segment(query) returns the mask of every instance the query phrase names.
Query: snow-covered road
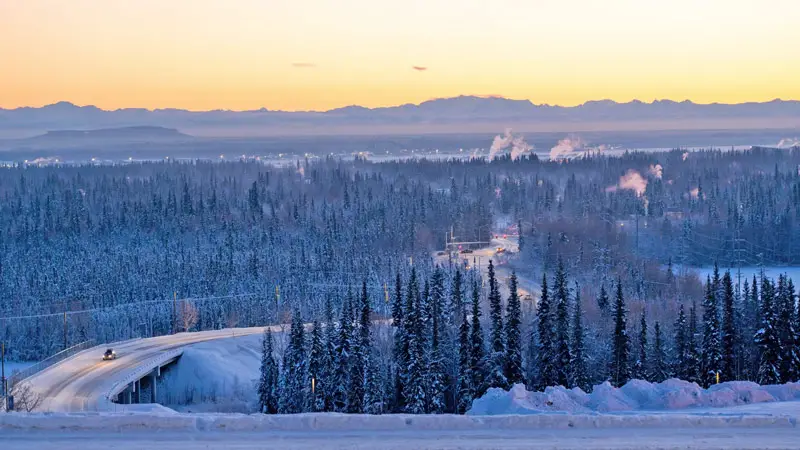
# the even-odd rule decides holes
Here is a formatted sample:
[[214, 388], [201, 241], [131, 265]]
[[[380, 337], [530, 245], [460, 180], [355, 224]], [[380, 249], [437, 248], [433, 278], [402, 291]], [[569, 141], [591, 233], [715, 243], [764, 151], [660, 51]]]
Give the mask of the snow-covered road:
[[84, 450], [131, 449], [251, 449], [272, 448], [305, 450], [338, 449], [524, 449], [554, 448], [593, 449], [740, 449], [744, 448], [777, 449], [797, 448], [800, 432], [794, 428], [746, 428], [742, 429], [654, 428], [614, 428], [610, 429], [591, 429], [471, 430], [390, 431], [374, 432], [367, 431], [267, 432], [164, 432], [152, 433], [131, 431], [111, 432], [4, 432], [2, 438], [4, 450], [80, 448]]
[[[25, 380], [43, 399], [37, 411], [65, 412], [114, 410], [116, 405], [108, 402], [107, 395], [114, 387], [126, 382], [138, 371], [149, 370], [162, 359], [178, 353], [184, 346], [207, 341], [263, 333], [264, 327], [253, 327], [177, 334], [144, 339], [139, 339], [113, 344], [98, 346], [84, 351]], [[113, 347], [118, 356], [116, 360], [102, 361], [103, 352], [109, 347]], [[279, 331], [280, 327], [276, 326], [273, 331]]]

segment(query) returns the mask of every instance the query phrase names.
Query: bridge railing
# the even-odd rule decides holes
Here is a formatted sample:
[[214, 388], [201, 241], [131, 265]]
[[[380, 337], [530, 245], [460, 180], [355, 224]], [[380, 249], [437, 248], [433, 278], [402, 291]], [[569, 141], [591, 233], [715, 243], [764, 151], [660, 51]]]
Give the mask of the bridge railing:
[[61, 351], [21, 371], [17, 372], [8, 378], [8, 389], [10, 390], [24, 380], [62, 361], [82, 351], [95, 346], [94, 340], [88, 340]]

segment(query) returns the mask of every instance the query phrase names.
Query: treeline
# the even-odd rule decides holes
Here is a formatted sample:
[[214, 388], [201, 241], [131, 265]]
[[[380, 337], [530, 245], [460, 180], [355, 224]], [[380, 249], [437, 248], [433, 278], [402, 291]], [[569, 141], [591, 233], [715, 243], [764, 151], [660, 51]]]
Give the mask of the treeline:
[[[749, 379], [766, 385], [800, 380], [800, 314], [792, 281], [782, 276], [775, 283], [766, 278], [745, 281], [743, 291], [734, 288], [730, 272], [716, 272], [706, 281], [706, 295], [702, 304], [680, 305], [677, 319], [671, 324], [649, 323], [646, 314], [631, 318], [620, 278], [609, 295], [604, 286], [596, 299], [581, 299], [579, 286], [572, 288], [563, 265], [559, 263], [551, 282], [545, 276], [535, 313], [524, 314], [514, 273], [509, 280], [509, 296], [503, 300], [491, 261], [485, 290], [474, 273], [436, 268], [429, 278], [421, 279], [413, 268], [406, 281], [397, 276], [393, 295], [391, 325], [375, 320], [365, 284], [359, 296], [350, 292], [337, 316], [329, 303], [322, 318], [315, 318], [307, 330], [300, 312], [294, 314], [285, 351], [276, 357], [271, 333], [265, 333], [258, 393], [261, 413], [339, 412], [376, 414], [389, 413], [434, 414], [467, 412], [473, 400], [492, 388], [508, 389], [519, 382], [534, 391], [557, 385], [590, 391], [594, 385], [607, 381], [618, 387], [635, 378], [656, 382], [675, 377], [709, 386], [718, 382]], [[603, 320], [588, 322], [583, 312], [589, 303], [597, 303]]]

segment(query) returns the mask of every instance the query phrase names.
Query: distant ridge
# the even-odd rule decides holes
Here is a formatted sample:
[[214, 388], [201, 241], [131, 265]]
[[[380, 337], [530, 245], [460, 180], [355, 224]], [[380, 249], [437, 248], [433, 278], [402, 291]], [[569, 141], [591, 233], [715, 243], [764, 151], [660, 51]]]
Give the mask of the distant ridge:
[[[388, 107], [370, 108], [354, 105], [321, 112], [291, 112], [262, 109], [246, 111], [215, 110], [211, 111], [190, 111], [179, 109], [156, 109], [128, 108], [106, 111], [95, 106], [78, 106], [68, 102], [60, 102], [38, 108], [28, 107], [0, 110], [0, 131], [16, 130], [93, 129], [148, 126], [190, 130], [218, 130], [222, 135], [231, 130], [261, 130], [270, 134], [331, 133], [359, 131], [379, 133], [387, 129], [430, 130], [443, 129], [468, 131], [483, 123], [487, 130], [501, 131], [503, 126], [534, 126], [538, 129], [574, 128], [580, 126], [609, 129], [623, 123], [645, 124], [650, 129], [714, 128], [779, 126], [774, 119], [781, 119], [781, 127], [800, 127], [800, 101], [775, 99], [771, 101], [733, 104], [699, 104], [688, 101], [656, 100], [649, 103], [637, 100], [621, 103], [610, 100], [589, 101], [574, 107], [555, 106], [497, 97], [461, 96]], [[707, 122], [709, 126], [701, 126], [701, 121]]]
[[28, 139], [123, 139], [127, 140], [136, 139], [165, 139], [190, 138], [191, 136], [180, 132], [176, 129], [153, 126], [132, 126], [130, 127], [109, 128], [90, 130], [61, 130], [49, 131], [42, 135], [33, 137]]

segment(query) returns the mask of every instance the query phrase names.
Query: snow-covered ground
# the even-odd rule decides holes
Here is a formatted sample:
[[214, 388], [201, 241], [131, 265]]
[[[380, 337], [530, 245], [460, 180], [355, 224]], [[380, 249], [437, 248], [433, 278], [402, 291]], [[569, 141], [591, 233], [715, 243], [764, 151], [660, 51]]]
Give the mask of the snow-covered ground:
[[[259, 376], [262, 335], [255, 334], [199, 343], [185, 347], [179, 363], [171, 367], [164, 374], [160, 387], [159, 401], [176, 410], [187, 412], [232, 412], [247, 413], [258, 409], [253, 403], [257, 397], [255, 384]], [[282, 346], [282, 334], [276, 332], [273, 336], [277, 348]]]
[[[596, 386], [589, 395], [578, 388], [549, 387], [543, 392], [530, 392], [522, 385], [515, 385], [511, 390], [491, 389], [482, 397], [475, 400], [468, 414], [477, 416], [488, 415], [569, 414], [589, 414], [635, 412], [645, 411], [649, 413], [679, 412], [685, 414], [723, 414], [743, 415], [768, 411], [773, 412], [776, 407], [800, 418], [800, 383], [790, 383], [779, 385], [761, 386], [755, 383], [743, 381], [721, 383], [704, 390], [696, 384], [676, 379], [671, 379], [660, 383], [651, 383], [640, 380], [632, 380], [620, 388], [616, 388], [607, 383]], [[737, 406], [759, 404], [761, 408], [752, 406], [745, 411]]]
[[79, 445], [82, 450], [106, 448], [237, 448], [325, 449], [332, 448], [397, 449], [452, 449], [595, 448], [796, 448], [800, 433], [796, 427], [796, 416], [780, 410], [771, 414], [767, 408], [757, 414], [726, 414], [724, 407], [715, 414], [665, 414], [649, 413], [627, 414], [554, 414], [487, 416], [419, 416], [397, 415], [372, 416], [333, 414], [304, 414], [289, 416], [222, 414], [31, 414], [0, 414], [0, 432], [4, 449], [24, 449], [73, 448]]

